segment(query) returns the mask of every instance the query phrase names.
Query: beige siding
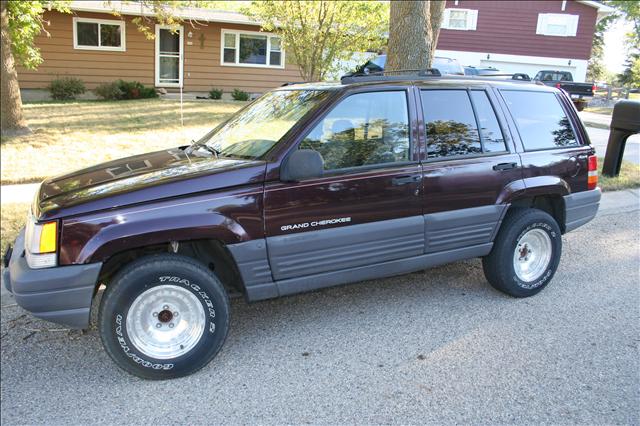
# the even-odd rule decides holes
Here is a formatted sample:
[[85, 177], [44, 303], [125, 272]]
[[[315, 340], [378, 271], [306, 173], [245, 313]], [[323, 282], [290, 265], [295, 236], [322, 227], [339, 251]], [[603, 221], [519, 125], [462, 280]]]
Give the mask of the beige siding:
[[[21, 88], [29, 89], [44, 88], [53, 78], [65, 76], [77, 77], [83, 80], [88, 89], [93, 89], [100, 83], [113, 81], [118, 79], [135, 80], [150, 86], [155, 84], [155, 41], [146, 39], [131, 21], [131, 17], [122, 17], [126, 22], [126, 52], [117, 52], [73, 49], [73, 16], [115, 20], [121, 19], [108, 14], [85, 13], [79, 12], [72, 15], [49, 11], [44, 18], [51, 23], [46, 27], [50, 37], [43, 34], [36, 39], [36, 45], [40, 48], [44, 61], [36, 71], [19, 68], [18, 72]], [[194, 27], [185, 22], [184, 49], [184, 91], [207, 91], [214, 87], [229, 92], [236, 88], [251, 92], [263, 92], [286, 82], [301, 80], [296, 66], [288, 63], [284, 69], [270, 68], [255, 68], [232, 66], [221, 66], [220, 61], [221, 29], [258, 31], [259, 27], [244, 25], [213, 23]], [[191, 39], [187, 36], [189, 32], [193, 33]], [[205, 36], [201, 45], [201, 35]]]

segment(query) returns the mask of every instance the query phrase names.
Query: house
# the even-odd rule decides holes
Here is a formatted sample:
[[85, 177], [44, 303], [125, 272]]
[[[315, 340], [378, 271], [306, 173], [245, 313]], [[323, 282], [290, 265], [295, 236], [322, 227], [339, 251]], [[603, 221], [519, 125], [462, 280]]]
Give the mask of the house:
[[[301, 81], [297, 66], [289, 61], [278, 36], [260, 31], [260, 25], [242, 14], [208, 9], [182, 8], [176, 13], [185, 21], [175, 32], [169, 27], [150, 23], [156, 39], [148, 39], [131, 20], [138, 16], [153, 16], [151, 12], [132, 2], [73, 1], [71, 5], [72, 15], [48, 10], [44, 16], [46, 33], [39, 35], [35, 42], [40, 49], [44, 60], [37, 70], [18, 69], [18, 79], [25, 98], [41, 97], [50, 81], [58, 77], [69, 76], [80, 78], [90, 90], [101, 84], [119, 79], [132, 80], [169, 91], [206, 92], [213, 88], [223, 89], [226, 94], [237, 88], [250, 93], [260, 93], [288, 82]], [[114, 8], [118, 11], [119, 16], [113, 14]]]
[[436, 55], [458, 59], [462, 65], [494, 67], [507, 73], [527, 73], [533, 77], [539, 70], [546, 69], [570, 71], [576, 81], [584, 81], [596, 24], [599, 19], [613, 12], [612, 8], [596, 1], [565, 0], [533, 1], [484, 1], [448, 0], [437, 45]]

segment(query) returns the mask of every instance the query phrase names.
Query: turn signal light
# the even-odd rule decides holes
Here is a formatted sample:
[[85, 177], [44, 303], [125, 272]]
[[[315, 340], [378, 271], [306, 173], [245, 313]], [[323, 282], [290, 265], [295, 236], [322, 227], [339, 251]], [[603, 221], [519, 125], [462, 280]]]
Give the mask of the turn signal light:
[[39, 249], [39, 253], [51, 253], [56, 251], [57, 229], [57, 222], [53, 222], [45, 223], [42, 227], [40, 235]]
[[597, 158], [594, 154], [588, 157], [588, 189], [591, 190], [595, 189], [597, 187], [598, 179], [597, 162]]

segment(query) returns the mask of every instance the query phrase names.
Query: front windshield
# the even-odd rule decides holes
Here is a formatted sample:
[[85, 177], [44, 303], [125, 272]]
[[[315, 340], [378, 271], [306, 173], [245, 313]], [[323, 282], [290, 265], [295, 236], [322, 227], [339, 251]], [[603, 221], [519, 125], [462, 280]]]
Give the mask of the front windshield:
[[199, 143], [205, 144], [216, 151], [222, 156], [238, 157], [252, 159], [260, 158], [266, 153], [309, 111], [326, 97], [328, 92], [320, 90], [282, 90], [267, 93], [261, 97], [201, 139]]

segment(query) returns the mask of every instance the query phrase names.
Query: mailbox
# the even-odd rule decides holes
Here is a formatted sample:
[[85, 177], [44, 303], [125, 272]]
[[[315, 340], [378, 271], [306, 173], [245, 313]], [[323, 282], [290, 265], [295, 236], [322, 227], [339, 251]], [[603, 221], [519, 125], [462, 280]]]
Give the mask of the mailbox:
[[621, 100], [615, 104], [613, 111], [610, 127], [610, 132], [603, 167], [603, 174], [609, 176], [614, 177], [619, 175], [625, 146], [628, 137], [634, 134], [640, 133], [640, 102], [625, 100]]

